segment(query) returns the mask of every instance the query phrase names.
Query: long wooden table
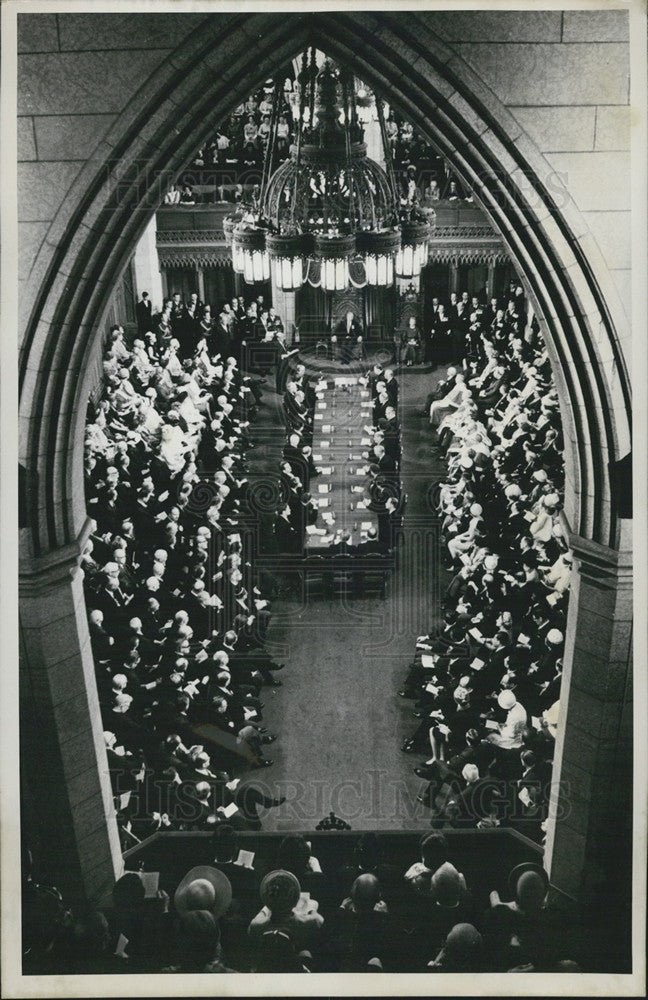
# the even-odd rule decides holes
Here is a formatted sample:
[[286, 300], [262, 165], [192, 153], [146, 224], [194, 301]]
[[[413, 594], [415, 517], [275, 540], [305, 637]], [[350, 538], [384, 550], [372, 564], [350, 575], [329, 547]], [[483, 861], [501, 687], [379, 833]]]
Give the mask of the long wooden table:
[[361, 456], [371, 446], [371, 439], [364, 427], [372, 424], [372, 404], [370, 392], [352, 375], [340, 375], [321, 380], [318, 384], [314, 418], [313, 457], [316, 465], [322, 468], [322, 474], [311, 482], [311, 491], [319, 506], [317, 522], [306, 536], [305, 547], [307, 552], [323, 552], [330, 546], [337, 532], [349, 532], [354, 546], [367, 540], [367, 530], [378, 526], [376, 514], [365, 506], [369, 501], [369, 462]]

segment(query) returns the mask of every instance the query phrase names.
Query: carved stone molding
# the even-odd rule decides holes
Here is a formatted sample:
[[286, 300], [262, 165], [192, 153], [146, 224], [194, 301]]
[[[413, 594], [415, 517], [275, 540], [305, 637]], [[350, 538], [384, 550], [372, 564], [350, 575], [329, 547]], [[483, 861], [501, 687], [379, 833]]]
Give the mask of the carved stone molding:
[[201, 268], [226, 268], [232, 266], [231, 258], [228, 252], [224, 253], [219, 253], [218, 249], [205, 250], [198, 248], [176, 248], [170, 249], [158, 248], [159, 263], [162, 268], [182, 267]]
[[211, 230], [207, 229], [193, 230], [168, 230], [158, 230], [156, 235], [158, 246], [170, 243], [213, 244], [224, 244], [225, 240], [223, 229]]
[[455, 247], [451, 246], [439, 247], [430, 246], [429, 255], [429, 262], [455, 264], [492, 264], [507, 263], [511, 260], [505, 249], [501, 247], [495, 249], [491, 247]]

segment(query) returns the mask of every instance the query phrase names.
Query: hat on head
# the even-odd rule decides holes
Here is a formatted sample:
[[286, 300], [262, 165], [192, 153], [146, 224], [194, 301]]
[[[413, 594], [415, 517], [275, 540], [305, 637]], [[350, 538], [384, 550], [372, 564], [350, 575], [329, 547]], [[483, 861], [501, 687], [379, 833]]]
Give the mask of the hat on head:
[[467, 782], [471, 783], [477, 781], [480, 777], [478, 768], [475, 764], [471, 763], [467, 763], [462, 770], [462, 776]]
[[545, 496], [543, 501], [546, 507], [554, 507], [559, 505], [560, 499], [558, 493], [550, 493]]
[[481, 935], [472, 924], [466, 923], [458, 923], [449, 932], [446, 938], [445, 945], [445, 950], [454, 958], [466, 959], [480, 950], [483, 944], [483, 940]]
[[115, 697], [113, 708], [113, 711], [117, 711], [121, 713], [126, 712], [130, 706], [133, 700], [131, 695], [124, 693], [118, 693]]
[[194, 582], [192, 589], [192, 593], [197, 594], [201, 593], [205, 588], [204, 581], [199, 579]]
[[467, 470], [473, 468], [473, 461], [469, 457], [465, 456], [460, 459], [460, 464], [461, 468]]
[[538, 482], [546, 482], [548, 478], [547, 472], [543, 469], [539, 469], [533, 472], [533, 478]]
[[512, 483], [506, 487], [505, 492], [506, 497], [510, 499], [515, 498], [521, 496], [521, 492], [520, 487], [516, 484]]
[[183, 878], [175, 891], [174, 902], [176, 910], [181, 914], [197, 910], [205, 910], [211, 913], [216, 921], [228, 908], [232, 899], [232, 889], [231, 884], [225, 874], [219, 870], [210, 866], [203, 865], [192, 868]]
[[500, 692], [497, 699], [499, 707], [507, 711], [513, 708], [517, 701], [515, 694], [509, 688]]
[[484, 565], [487, 570], [493, 570], [497, 568], [498, 562], [498, 557], [492, 554], [485, 557], [484, 561]]
[[260, 884], [260, 894], [262, 902], [272, 910], [285, 911], [292, 910], [300, 898], [301, 886], [295, 875], [285, 870], [277, 870], [266, 875]]
[[201, 962], [204, 958], [211, 959], [219, 943], [220, 937], [220, 929], [212, 913], [206, 910], [195, 909], [185, 912], [180, 916], [178, 928], [178, 936], [183, 952], [190, 955], [199, 954]]
[[483, 510], [482, 506], [478, 503], [473, 503], [470, 508], [470, 514], [473, 516], [479, 516], [482, 514]]
[[[526, 902], [530, 902], [529, 896], [539, 897], [541, 891], [541, 901], [543, 900], [549, 887], [549, 878], [544, 868], [533, 862], [523, 862], [512, 869], [508, 878], [509, 891], [516, 896], [519, 902], [523, 902], [524, 897], [527, 897]], [[520, 896], [520, 889], [522, 889], [522, 900]]]
[[553, 628], [548, 631], [547, 636], [547, 641], [553, 645], [560, 645], [563, 641], [563, 634], [558, 628]]

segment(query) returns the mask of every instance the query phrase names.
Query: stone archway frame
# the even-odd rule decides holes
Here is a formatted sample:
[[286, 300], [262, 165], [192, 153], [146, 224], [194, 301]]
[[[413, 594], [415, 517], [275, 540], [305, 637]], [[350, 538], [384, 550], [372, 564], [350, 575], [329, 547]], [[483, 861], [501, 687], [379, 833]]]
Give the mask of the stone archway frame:
[[24, 301], [33, 303], [21, 356], [21, 459], [35, 484], [28, 501], [27, 558], [35, 558], [76, 542], [86, 518], [82, 479], [82, 448], [89, 362], [100, 346], [98, 330], [112, 290], [167, 187], [218, 123], [278, 66], [312, 43], [352, 69], [414, 124], [451, 162], [502, 237], [545, 333], [561, 399], [567, 473], [566, 513], [573, 531], [604, 545], [615, 546], [619, 526], [610, 497], [608, 462], [625, 454], [630, 446], [630, 393], [628, 377], [609, 306], [618, 296], [594, 239], [556, 174], [514, 118], [452, 48], [435, 35], [424, 15], [409, 14], [406, 19], [387, 14], [351, 12], [314, 15], [237, 14], [209, 16], [156, 70], [131, 101], [77, 177], [47, 235], [23, 291]]

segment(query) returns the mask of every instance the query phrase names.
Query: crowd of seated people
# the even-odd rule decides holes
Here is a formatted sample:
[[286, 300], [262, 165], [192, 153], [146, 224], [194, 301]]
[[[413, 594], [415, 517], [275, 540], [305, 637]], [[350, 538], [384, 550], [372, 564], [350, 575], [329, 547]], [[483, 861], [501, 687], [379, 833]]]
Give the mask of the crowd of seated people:
[[323, 864], [312, 853], [312, 844], [300, 835], [287, 836], [265, 856], [249, 855], [245, 865], [240, 864], [240, 836], [226, 823], [214, 831], [210, 863], [192, 866], [181, 878], [127, 871], [114, 885], [110, 901], [101, 909], [69, 909], [55, 888], [35, 882], [28, 855], [23, 876], [23, 958], [25, 973], [144, 973], [433, 972], [581, 971], [574, 961], [581, 945], [569, 920], [548, 898], [548, 879], [542, 868], [531, 862], [516, 865], [509, 873], [507, 899], [500, 899], [501, 883], [462, 874], [443, 834], [432, 832], [422, 836], [416, 853], [393, 859], [378, 835], [367, 833], [354, 840], [352, 853], [338, 852]]
[[[223, 819], [221, 810], [237, 803], [237, 784], [230, 774], [232, 768], [266, 767], [272, 763], [263, 748], [275, 739], [263, 726], [262, 686], [280, 686], [276, 673], [283, 665], [273, 661], [264, 644], [272, 607], [257, 586], [255, 531], [250, 529], [246, 453], [251, 441], [251, 426], [262, 392], [262, 380], [245, 373], [232, 354], [234, 340], [253, 323], [257, 311], [237, 301], [223, 308], [224, 323], [215, 329], [195, 295], [184, 303], [174, 294], [159, 314], [138, 309], [142, 334], [127, 345], [122, 328], [112, 328], [103, 365], [104, 379], [101, 398], [90, 405], [85, 440], [86, 500], [94, 526], [81, 562], [109, 766], [124, 833], [138, 839], [157, 827], [202, 829]], [[173, 805], [189, 795], [191, 816], [182, 820]]]
[[443, 559], [452, 576], [443, 600], [444, 617], [440, 626], [417, 640], [415, 658], [401, 694], [416, 701], [414, 714], [422, 720], [402, 749], [427, 755], [415, 772], [429, 782], [420, 795], [441, 824], [487, 826], [505, 822], [540, 840], [547, 811], [560, 688], [571, 557], [560, 519], [564, 486], [561, 428], [558, 401], [547, 353], [534, 322], [527, 326], [523, 305], [514, 291], [505, 308], [475, 309], [471, 312], [462, 368], [453, 367], [426, 403], [426, 414], [439, 453], [447, 462], [448, 476], [438, 485], [436, 499], [444, 540]]
[[[182, 174], [179, 183], [172, 186], [164, 200], [165, 205], [192, 204], [203, 201], [214, 202], [216, 192], [220, 201], [254, 200], [270, 135], [274, 83], [269, 79], [261, 89], [251, 95], [221, 125], [213, 137], [198, 150], [189, 170]], [[440, 155], [412, 126], [391, 109], [385, 123], [398, 191], [402, 202], [431, 204], [439, 200], [472, 202], [472, 195], [454, 173], [448, 160]], [[291, 103], [296, 103], [298, 91], [290, 80], [286, 80], [284, 89], [280, 94], [277, 133], [272, 162], [276, 166], [289, 157], [295, 142], [295, 124]]]
[[456, 201], [472, 201], [472, 195], [464, 187], [453, 172], [448, 160], [440, 156], [434, 148], [421, 136], [417, 133], [409, 122], [401, 118], [392, 110], [385, 123], [386, 130], [401, 198], [407, 203], [420, 202], [428, 204], [441, 200]]
[[[263, 87], [248, 97], [221, 125], [212, 139], [199, 149], [193, 161], [191, 175], [197, 179], [218, 177], [222, 184], [249, 183], [262, 169], [265, 152], [270, 137], [274, 86], [273, 80], [267, 80]], [[289, 156], [294, 137], [294, 122], [289, 100], [291, 92], [284, 89], [279, 96], [280, 102], [273, 162], [276, 166]]]

